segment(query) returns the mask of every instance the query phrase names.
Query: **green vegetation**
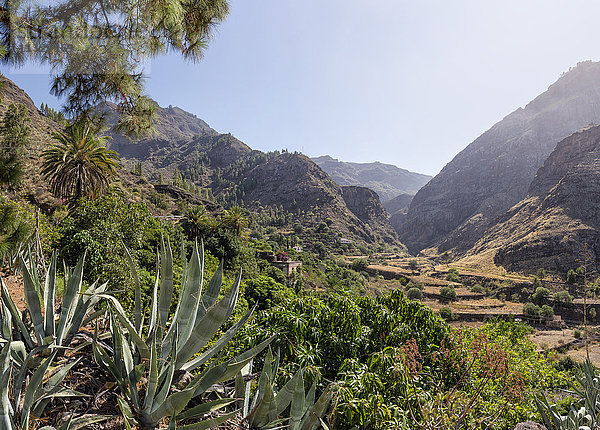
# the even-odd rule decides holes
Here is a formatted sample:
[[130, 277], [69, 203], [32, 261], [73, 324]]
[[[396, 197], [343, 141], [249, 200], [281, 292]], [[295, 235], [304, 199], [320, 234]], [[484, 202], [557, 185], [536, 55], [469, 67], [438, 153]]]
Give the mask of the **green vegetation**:
[[31, 130], [28, 124], [30, 121], [26, 106], [19, 104], [10, 104], [2, 120], [0, 127], [0, 133], [2, 137], [0, 144], [0, 185], [6, 184], [10, 186], [17, 186], [25, 173], [24, 159], [27, 146], [29, 142], [29, 137]]
[[445, 300], [454, 300], [456, 297], [456, 292], [453, 286], [445, 286], [440, 288], [440, 293], [441, 297]]
[[451, 268], [450, 270], [449, 268], [446, 278], [447, 281], [459, 283], [461, 282], [461, 280], [460, 276], [457, 270], [453, 268]]
[[71, 203], [75, 203], [80, 199], [86, 197], [94, 198], [105, 193], [108, 187], [110, 178], [115, 176], [118, 166], [118, 154], [106, 148], [105, 143], [107, 138], [98, 136], [101, 125], [95, 125], [91, 122], [81, 120], [68, 126], [64, 132], [54, 132], [53, 136], [57, 143], [42, 153], [43, 162], [42, 173], [48, 181], [51, 189], [55, 196], [65, 199]]
[[561, 304], [570, 305], [573, 303], [573, 297], [566, 291], [561, 291], [554, 293], [553, 297], [554, 301], [561, 303]]

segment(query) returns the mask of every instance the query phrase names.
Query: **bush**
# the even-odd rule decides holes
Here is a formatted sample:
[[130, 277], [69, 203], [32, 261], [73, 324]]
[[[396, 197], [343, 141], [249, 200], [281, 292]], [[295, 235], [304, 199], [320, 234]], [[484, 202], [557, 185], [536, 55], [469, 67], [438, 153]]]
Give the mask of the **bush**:
[[484, 292], [484, 288], [479, 284], [476, 284], [470, 288], [470, 291], [476, 293], [482, 293]]
[[244, 287], [243, 294], [250, 306], [254, 306], [258, 302], [258, 310], [263, 310], [268, 309], [282, 302], [287, 298], [293, 298], [294, 294], [291, 290], [281, 283], [277, 282], [271, 277], [262, 275], [246, 281]]
[[351, 265], [351, 269], [356, 271], [359, 272], [364, 271], [368, 265], [369, 264], [367, 259], [356, 259], [352, 261]]
[[533, 301], [539, 304], [544, 299], [550, 297], [550, 292], [547, 288], [543, 287], [537, 287], [534, 294], [531, 297]]
[[518, 294], [514, 293], [516, 294], [511, 295], [511, 297], [510, 301], [514, 303], [518, 303], [520, 302], [520, 298], [519, 294]]
[[447, 272], [446, 280], [453, 282], [460, 283], [461, 281], [460, 275], [456, 269], [452, 268], [453, 269], [449, 269], [448, 274]]
[[421, 289], [420, 289], [416, 287], [411, 287], [407, 292], [407, 297], [412, 300], [421, 300], [423, 295]]
[[443, 298], [448, 300], [452, 300], [456, 298], [456, 293], [454, 287], [450, 286], [445, 286], [440, 289], [440, 294]]
[[573, 301], [573, 297], [566, 291], [558, 291], [560, 292], [556, 292], [553, 296], [554, 301], [564, 304], [570, 305]]
[[582, 331], [576, 328], [576, 329], [573, 330], [573, 335], [575, 338], [576, 339], [580, 339], [582, 335]]
[[445, 320], [448, 321], [453, 321], [455, 318], [455, 316], [453, 312], [450, 308], [444, 307], [439, 310], [439, 316]]
[[417, 270], [418, 266], [417, 260], [415, 259], [410, 259], [408, 263], [410, 269], [414, 271]]
[[541, 316], [546, 319], [552, 319], [554, 316], [554, 311], [552, 307], [548, 305], [543, 305], [541, 308]]
[[405, 286], [405, 290], [407, 291], [413, 288], [416, 288], [422, 291], [423, 291], [424, 287], [422, 283], [418, 282], [408, 281], [408, 282]]
[[526, 303], [523, 308], [523, 314], [528, 315], [526, 316], [539, 317], [541, 314], [541, 308], [533, 303], [529, 302], [531, 303]]
[[576, 283], [577, 281], [577, 276], [576, 272], [572, 269], [570, 269], [567, 273], [566, 279], [567, 283], [572, 284]]

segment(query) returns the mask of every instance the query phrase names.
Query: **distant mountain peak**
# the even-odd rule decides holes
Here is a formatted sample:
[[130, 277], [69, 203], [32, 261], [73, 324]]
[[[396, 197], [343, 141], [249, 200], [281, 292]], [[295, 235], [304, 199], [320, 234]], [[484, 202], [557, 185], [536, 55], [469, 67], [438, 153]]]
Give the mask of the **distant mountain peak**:
[[343, 186], [363, 186], [371, 189], [377, 193], [382, 201], [392, 200], [401, 194], [409, 194], [413, 195], [432, 178], [430, 176], [403, 169], [391, 164], [383, 163], [379, 161], [364, 163], [341, 161], [328, 155], [318, 156], [311, 159], [320, 166], [323, 170], [329, 174], [336, 183]]

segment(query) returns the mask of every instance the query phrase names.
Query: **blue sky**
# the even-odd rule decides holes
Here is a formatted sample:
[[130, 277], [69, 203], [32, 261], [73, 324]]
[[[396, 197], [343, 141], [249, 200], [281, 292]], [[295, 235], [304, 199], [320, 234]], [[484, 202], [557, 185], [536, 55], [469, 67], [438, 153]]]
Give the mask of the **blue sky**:
[[[230, 132], [252, 147], [263, 151], [285, 148], [312, 156], [327, 154], [346, 161], [381, 161], [433, 175], [481, 133], [515, 109], [526, 104], [578, 61], [600, 59], [599, 29], [600, 3], [589, 0], [505, 0], [501, 1], [461, 0], [230, 0], [231, 16], [218, 30], [202, 62], [191, 65], [172, 55], [153, 60], [147, 69], [147, 93], [163, 106], [176, 105], [201, 117], [219, 132]], [[61, 103], [48, 94], [49, 80], [42, 71], [27, 69], [6, 74], [29, 93], [38, 105], [43, 101], [57, 107]]]

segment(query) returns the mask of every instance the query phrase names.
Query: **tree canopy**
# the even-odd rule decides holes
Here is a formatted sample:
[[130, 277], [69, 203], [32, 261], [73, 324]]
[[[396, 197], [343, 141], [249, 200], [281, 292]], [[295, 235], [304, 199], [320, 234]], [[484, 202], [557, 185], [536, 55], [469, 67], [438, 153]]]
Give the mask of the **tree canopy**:
[[0, 43], [5, 51], [3, 62], [17, 67], [30, 60], [51, 66], [52, 93], [66, 99], [64, 110], [75, 117], [88, 112], [103, 101], [115, 101], [121, 114], [118, 128], [134, 136], [142, 133], [150, 127], [155, 107], [144, 91], [143, 61], [170, 52], [180, 53], [185, 59], [196, 62], [201, 58], [215, 27], [227, 17], [229, 8], [227, 0], [78, 0], [72, 1], [60, 0], [51, 2], [10, 0], [2, 2], [0, 9]]

